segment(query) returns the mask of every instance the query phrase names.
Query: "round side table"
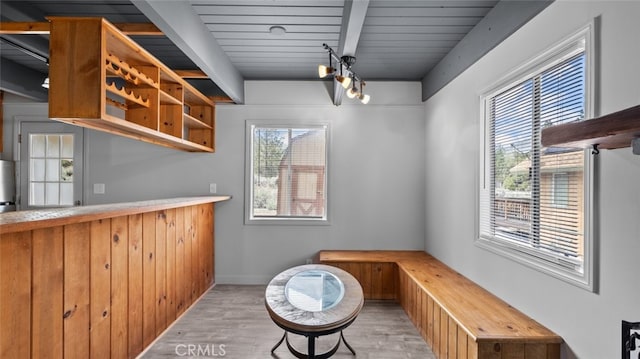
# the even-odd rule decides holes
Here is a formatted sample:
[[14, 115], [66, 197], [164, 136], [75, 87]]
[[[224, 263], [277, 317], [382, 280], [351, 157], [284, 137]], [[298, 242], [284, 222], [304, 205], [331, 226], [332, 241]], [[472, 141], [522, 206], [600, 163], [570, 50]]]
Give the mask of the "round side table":
[[[277, 344], [271, 349], [272, 354], [284, 341], [291, 352], [298, 358], [304, 359], [308, 358], [323, 359], [328, 358], [336, 352], [342, 341], [355, 356], [355, 352], [345, 339], [342, 330], [348, 327], [354, 321], [361, 310], [364, 303], [362, 287], [352, 275], [341, 269], [327, 265], [311, 264], [294, 267], [286, 270], [274, 277], [268, 285], [265, 294], [265, 305], [272, 320], [285, 331], [283, 336]], [[340, 332], [340, 337], [334, 347], [327, 352], [319, 354], [315, 354], [315, 341], [317, 337]], [[288, 332], [308, 337], [308, 344], [307, 353], [301, 353], [290, 344], [288, 338]]]

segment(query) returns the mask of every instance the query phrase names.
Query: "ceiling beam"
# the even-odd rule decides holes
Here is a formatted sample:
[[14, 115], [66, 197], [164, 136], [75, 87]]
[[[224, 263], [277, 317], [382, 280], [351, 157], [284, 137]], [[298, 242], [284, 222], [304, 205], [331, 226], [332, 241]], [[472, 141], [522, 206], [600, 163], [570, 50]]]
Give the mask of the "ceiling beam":
[[244, 103], [244, 78], [232, 63], [227, 55], [193, 9], [190, 1], [174, 0], [133, 0], [132, 3], [149, 19], [208, 76], [218, 87], [236, 103], [240, 104]]
[[40, 86], [47, 75], [14, 62], [5, 58], [0, 58], [0, 90], [23, 96], [37, 101], [48, 102], [48, 92]]
[[[345, 0], [343, 11], [341, 30], [339, 41], [339, 45], [337, 53], [341, 56], [354, 56], [356, 52], [357, 47], [366, 15], [369, 4], [369, 0]], [[333, 81], [334, 88], [333, 99], [334, 105], [339, 106], [346, 91], [337, 81]]]
[[173, 70], [177, 75], [183, 78], [188, 79], [207, 79], [209, 78], [203, 71], [199, 70]]
[[525, 24], [552, 3], [554, 0], [535, 0], [523, 1], [501, 0], [435, 67], [422, 79], [422, 100], [425, 101], [432, 96], [483, 56]]
[[[0, 22], [0, 35], [19, 35], [50, 34], [50, 22]], [[115, 26], [126, 35], [147, 35], [154, 36], [163, 35], [162, 31], [153, 24], [151, 23], [115, 23], [114, 26]]]

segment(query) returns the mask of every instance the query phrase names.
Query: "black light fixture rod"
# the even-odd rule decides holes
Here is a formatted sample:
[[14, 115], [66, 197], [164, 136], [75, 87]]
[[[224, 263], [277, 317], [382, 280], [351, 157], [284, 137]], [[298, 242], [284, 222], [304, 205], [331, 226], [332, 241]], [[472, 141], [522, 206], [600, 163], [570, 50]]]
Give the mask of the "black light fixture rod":
[[343, 65], [351, 74], [352, 79], [356, 81], [362, 81], [362, 77], [361, 79], [355, 72], [353, 72], [350, 68], [352, 64], [348, 64], [343, 58], [344, 56], [342, 57], [338, 56], [338, 54], [329, 46], [325, 43], [323, 43], [323, 45], [324, 49], [328, 51], [330, 55], [330, 57], [334, 58], [341, 66], [341, 71]]

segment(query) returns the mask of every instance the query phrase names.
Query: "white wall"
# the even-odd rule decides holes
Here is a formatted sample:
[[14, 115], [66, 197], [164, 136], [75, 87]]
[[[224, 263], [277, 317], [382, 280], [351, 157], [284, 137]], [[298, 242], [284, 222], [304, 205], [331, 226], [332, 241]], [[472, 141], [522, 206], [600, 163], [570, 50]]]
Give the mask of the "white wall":
[[564, 337], [563, 358], [619, 358], [621, 354], [621, 320], [640, 321], [638, 261], [640, 248], [640, 156], [632, 156], [630, 148], [602, 152], [598, 157], [599, 167], [596, 176], [599, 186], [595, 211], [599, 226], [596, 236], [599, 241], [599, 292], [592, 293], [546, 275], [482, 249], [474, 245], [479, 151], [480, 94], [508, 72], [585, 25], [595, 17], [601, 16], [601, 52], [599, 99], [601, 115], [640, 104], [640, 42], [637, 37], [640, 32], [640, 1], [557, 1], [426, 102], [426, 250], [455, 269]]
[[[218, 283], [265, 283], [281, 270], [302, 263], [322, 249], [424, 249], [424, 180], [425, 176], [424, 107], [420, 99], [420, 82], [368, 82], [367, 90], [373, 97], [367, 106], [345, 98], [342, 106], [333, 106], [324, 81], [282, 82], [256, 81], [246, 83], [246, 105], [218, 105], [216, 113], [216, 154], [187, 153], [85, 129], [85, 204], [92, 204], [208, 194], [210, 183], [216, 183], [218, 193], [233, 195], [232, 200], [216, 205], [216, 278]], [[329, 163], [329, 226], [286, 226], [244, 225], [244, 199], [245, 121], [262, 119], [317, 119], [329, 122], [331, 127], [331, 141]], [[4, 105], [6, 126], [13, 126], [13, 115], [47, 116], [47, 104], [8, 104]], [[105, 195], [92, 194], [93, 183], [105, 183]], [[6, 150], [3, 156], [12, 156]]]

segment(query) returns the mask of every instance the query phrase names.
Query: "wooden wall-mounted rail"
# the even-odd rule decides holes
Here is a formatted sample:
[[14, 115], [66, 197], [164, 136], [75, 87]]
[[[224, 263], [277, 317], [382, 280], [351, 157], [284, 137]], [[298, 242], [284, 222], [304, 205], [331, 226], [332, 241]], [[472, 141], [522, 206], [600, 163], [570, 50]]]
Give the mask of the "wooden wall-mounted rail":
[[612, 149], [630, 147], [633, 139], [640, 137], [640, 105], [593, 119], [571, 123], [552, 126], [542, 130], [541, 139], [543, 147], [574, 147], [587, 148], [595, 145], [600, 149]]

